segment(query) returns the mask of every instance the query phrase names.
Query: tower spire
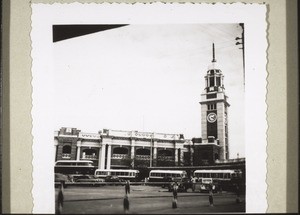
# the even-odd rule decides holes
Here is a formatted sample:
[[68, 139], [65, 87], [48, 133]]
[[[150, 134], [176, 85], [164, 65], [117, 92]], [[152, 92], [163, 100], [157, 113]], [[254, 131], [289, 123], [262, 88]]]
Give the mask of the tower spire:
[[213, 56], [212, 63], [216, 62], [215, 55], [215, 51], [214, 42], [212, 45], [213, 52]]

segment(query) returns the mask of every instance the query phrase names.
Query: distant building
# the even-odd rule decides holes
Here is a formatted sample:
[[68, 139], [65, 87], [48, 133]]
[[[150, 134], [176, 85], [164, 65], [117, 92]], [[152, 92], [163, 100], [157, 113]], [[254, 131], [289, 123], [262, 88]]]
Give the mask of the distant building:
[[201, 138], [184, 139], [184, 134], [171, 134], [131, 131], [124, 131], [103, 129], [97, 133], [86, 133], [74, 128], [62, 128], [54, 133], [55, 153], [55, 160], [71, 159], [72, 160], [92, 160], [95, 166], [102, 169], [135, 168], [166, 166], [193, 166], [212, 165], [229, 159], [228, 122], [228, 98], [225, 93], [224, 80], [224, 76], [216, 64], [214, 45], [213, 46], [213, 59], [205, 77], [205, 87], [204, 91], [201, 95], [201, 126], [202, 124]]

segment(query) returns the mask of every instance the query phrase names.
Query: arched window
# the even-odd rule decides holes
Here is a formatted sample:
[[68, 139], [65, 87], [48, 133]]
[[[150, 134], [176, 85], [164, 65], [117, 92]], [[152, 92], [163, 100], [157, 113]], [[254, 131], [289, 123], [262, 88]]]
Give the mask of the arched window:
[[149, 149], [145, 149], [141, 148], [136, 150], [136, 155], [150, 155], [150, 150]]
[[168, 150], [159, 150], [158, 153], [159, 156], [172, 156], [173, 155], [172, 151]]
[[63, 145], [62, 153], [65, 154], [71, 154], [71, 146], [67, 145], [65, 145], [64, 147]]
[[123, 147], [118, 147], [113, 149], [113, 154], [128, 154], [129, 150], [127, 148]]

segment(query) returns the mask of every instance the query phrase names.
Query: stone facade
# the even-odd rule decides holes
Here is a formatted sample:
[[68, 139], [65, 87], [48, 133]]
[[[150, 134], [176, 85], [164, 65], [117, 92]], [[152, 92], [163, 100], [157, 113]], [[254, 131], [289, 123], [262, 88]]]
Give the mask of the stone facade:
[[181, 134], [168, 134], [144, 132], [132, 131], [124, 131], [104, 129], [98, 133], [86, 133], [76, 129], [77, 128], [62, 128], [54, 133], [55, 160], [89, 160], [93, 161], [94, 165], [101, 169], [138, 168], [157, 166], [180, 166], [184, 165], [184, 158], [183, 153], [188, 150], [184, 146], [185, 140]]
[[54, 133], [55, 160], [91, 160], [96, 167], [100, 169], [135, 169], [151, 167], [178, 166], [187, 166], [210, 165], [215, 163], [219, 158], [220, 148], [218, 140], [213, 139], [208, 141], [197, 138], [190, 140], [184, 138], [182, 134], [170, 134], [130, 131], [124, 131], [104, 129], [98, 133], [86, 133], [74, 128], [62, 128]]

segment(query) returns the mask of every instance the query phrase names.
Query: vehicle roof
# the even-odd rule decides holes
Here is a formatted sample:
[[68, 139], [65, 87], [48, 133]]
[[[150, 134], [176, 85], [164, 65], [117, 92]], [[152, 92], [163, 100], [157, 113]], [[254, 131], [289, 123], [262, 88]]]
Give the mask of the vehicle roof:
[[194, 173], [233, 173], [237, 171], [234, 170], [195, 170]]
[[140, 172], [138, 170], [126, 169], [109, 169], [111, 170], [105, 169], [97, 169], [96, 171], [111, 172]]
[[186, 173], [186, 171], [182, 170], [151, 170], [150, 173], [180, 173], [178, 174], [182, 173]]
[[60, 160], [56, 161], [56, 163], [60, 162], [65, 163], [93, 163], [93, 161], [87, 160]]

